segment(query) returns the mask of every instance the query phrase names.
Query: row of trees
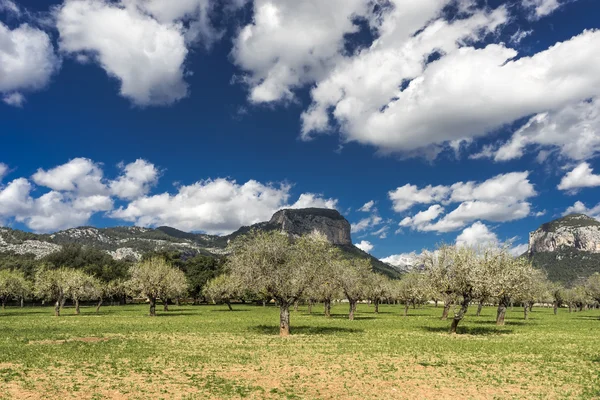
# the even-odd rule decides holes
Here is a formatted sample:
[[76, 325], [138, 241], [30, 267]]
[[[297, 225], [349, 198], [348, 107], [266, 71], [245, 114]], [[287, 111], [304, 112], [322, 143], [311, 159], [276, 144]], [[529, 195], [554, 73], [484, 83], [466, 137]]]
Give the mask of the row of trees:
[[[405, 274], [400, 280], [392, 280], [373, 272], [370, 262], [364, 259], [346, 257], [322, 235], [316, 233], [296, 239], [278, 232], [252, 232], [239, 238], [230, 245], [231, 252], [222, 268], [224, 275], [208, 268], [193, 281], [183, 260], [165, 255], [149, 257], [129, 267], [127, 273], [106, 281], [106, 275], [88, 273], [83, 269], [41, 266], [30, 279], [20, 270], [0, 270], [0, 297], [3, 307], [9, 299], [22, 299], [31, 296], [54, 302], [57, 317], [66, 300], [73, 301], [78, 314], [80, 301], [97, 301], [97, 310], [105, 299], [129, 296], [146, 298], [150, 304], [150, 315], [156, 315], [156, 303], [160, 298], [166, 310], [170, 299], [178, 300], [191, 294], [195, 297], [203, 295], [215, 301], [227, 304], [230, 309], [232, 300], [276, 301], [280, 310], [280, 335], [290, 335], [290, 308], [302, 301], [308, 302], [310, 309], [315, 302], [323, 303], [325, 316], [331, 316], [331, 302], [346, 298], [349, 308], [349, 319], [354, 319], [357, 303], [366, 300], [371, 301], [377, 313], [381, 302], [398, 302], [404, 304], [404, 316], [411, 307], [431, 301], [444, 303], [442, 319], [447, 319], [453, 308], [453, 316], [449, 331], [454, 333], [472, 304], [478, 304], [477, 315], [484, 304], [497, 304], [497, 325], [503, 325], [507, 308], [515, 302], [523, 305], [525, 319], [535, 302], [553, 303], [555, 310], [566, 304], [571, 309], [581, 309], [600, 300], [600, 275], [591, 276], [586, 284], [572, 289], [566, 289], [551, 283], [525, 259], [512, 257], [506, 249], [495, 246], [480, 248], [441, 246], [434, 252], [425, 252], [421, 259], [422, 271]], [[204, 284], [211, 276], [215, 278]]]

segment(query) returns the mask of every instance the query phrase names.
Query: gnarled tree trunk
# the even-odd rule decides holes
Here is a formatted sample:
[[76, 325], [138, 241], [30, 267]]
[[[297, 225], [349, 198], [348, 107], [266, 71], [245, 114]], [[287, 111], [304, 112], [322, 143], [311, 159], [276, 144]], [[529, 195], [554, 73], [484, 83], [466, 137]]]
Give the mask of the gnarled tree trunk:
[[355, 300], [349, 300], [349, 320], [354, 320], [354, 316], [356, 309], [356, 305], [357, 301]]
[[96, 313], [98, 313], [103, 303], [103, 298], [100, 298], [98, 301], [96, 309]]
[[380, 303], [379, 299], [375, 299], [374, 302], [374, 309], [375, 307], [374, 311], [376, 315], [377, 314], [379, 313], [379, 303]]
[[529, 305], [529, 303], [525, 302], [523, 306], [524, 310], [524, 320], [528, 320], [530, 308]]
[[555, 302], [554, 301], [553, 306], [554, 315], [557, 315], [558, 311], [558, 304], [559, 303]]
[[468, 294], [467, 296], [463, 296], [463, 299], [458, 313], [456, 313], [452, 321], [451, 327], [450, 328], [450, 332], [451, 334], [455, 334], [457, 330], [458, 325], [463, 318], [466, 313], [468, 309], [468, 307], [471, 301], [471, 298]]
[[405, 318], [408, 314], [409, 306], [409, 302], [405, 302], [404, 309], [404, 316]]
[[226, 303], [228, 307], [229, 311], [233, 311], [233, 308], [232, 308], [230, 300], [226, 300]]
[[168, 305], [169, 301], [169, 299], [167, 298], [163, 300], [163, 311], [169, 311]]
[[505, 298], [501, 298], [499, 302], [498, 308], [497, 312], [496, 325], [501, 326], [505, 325], [505, 316], [507, 309], [508, 304], [508, 300]]
[[280, 336], [285, 337], [283, 336], [288, 336], [291, 334], [290, 323], [290, 317], [289, 304], [285, 303], [280, 303]]
[[61, 306], [62, 301], [63, 301], [61, 297], [59, 297], [56, 302], [54, 312], [55, 310], [55, 316], [58, 317], [60, 316]]
[[330, 299], [326, 299], [324, 303], [324, 313], [327, 318], [330, 318], [331, 316], [331, 301]]
[[483, 301], [479, 301], [478, 307], [477, 310], [476, 315], [478, 318], [481, 314], [481, 313], [483, 306]]
[[451, 302], [445, 302], [444, 305], [443, 312], [441, 318], [441, 320], [447, 320], [449, 312], [451, 306]]
[[154, 297], [149, 297], [150, 308], [149, 315], [153, 317], [156, 316], [156, 298]]

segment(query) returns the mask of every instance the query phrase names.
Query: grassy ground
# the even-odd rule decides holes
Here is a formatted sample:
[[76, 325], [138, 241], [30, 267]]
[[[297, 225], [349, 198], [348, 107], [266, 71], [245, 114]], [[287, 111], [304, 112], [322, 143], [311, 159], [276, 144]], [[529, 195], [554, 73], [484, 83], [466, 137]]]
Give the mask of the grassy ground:
[[446, 334], [450, 322], [438, 320], [442, 308], [411, 309], [409, 317], [401, 317], [402, 306], [383, 306], [377, 316], [369, 305], [360, 305], [356, 321], [345, 320], [346, 304], [333, 307], [334, 317], [326, 320], [320, 313], [308, 314], [305, 307], [292, 314], [292, 337], [278, 338], [278, 311], [275, 307], [235, 306], [231, 313], [224, 306], [173, 306], [171, 311], [154, 318], [146, 317], [146, 306], [104, 307], [98, 316], [92, 308], [83, 308], [81, 316], [72, 315], [73, 309], [66, 309], [62, 318], [53, 317], [51, 308], [7, 309], [0, 317], [0, 398], [63, 399], [172, 399], [270, 398], [277, 399], [524, 399], [549, 399], [600, 398], [600, 311], [590, 311], [570, 314], [564, 309], [555, 317], [549, 309], [535, 308], [529, 321], [523, 321], [521, 309], [507, 314], [507, 326], [498, 328], [494, 325], [494, 309], [486, 308], [480, 318], [469, 313], [456, 336]]

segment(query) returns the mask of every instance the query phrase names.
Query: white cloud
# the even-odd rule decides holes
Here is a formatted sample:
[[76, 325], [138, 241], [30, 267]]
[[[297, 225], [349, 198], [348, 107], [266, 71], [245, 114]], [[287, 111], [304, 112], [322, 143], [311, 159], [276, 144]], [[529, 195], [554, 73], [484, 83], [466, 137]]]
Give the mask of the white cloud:
[[[156, 195], [141, 197], [118, 209], [111, 213], [111, 217], [132, 222], [140, 226], [151, 226], [166, 225], [187, 231], [201, 231], [213, 234], [227, 234], [243, 226], [269, 220], [274, 212], [282, 208], [291, 208], [288, 204], [290, 185], [271, 186], [252, 180], [242, 184], [225, 179], [204, 180], [188, 186], [181, 186], [175, 194], [164, 193]], [[334, 205], [335, 200], [325, 200], [308, 193], [292, 206]]]
[[600, 221], [600, 203], [595, 206], [591, 208], [587, 208], [583, 202], [577, 200], [574, 205], [567, 208], [563, 214], [563, 215], [567, 215], [575, 213], [580, 214], [584, 214], [596, 219]]
[[364, 240], [359, 243], [358, 243], [354, 245], [363, 251], [369, 253], [374, 247], [374, 245], [368, 241], [367, 241]]
[[559, 8], [562, 4], [557, 0], [522, 0], [522, 4], [525, 8], [530, 9], [532, 13], [531, 17], [534, 19], [538, 19], [542, 17], [546, 16], [550, 14]]
[[7, 167], [9, 166], [3, 163], [0, 163], [0, 183], [4, 177], [8, 172], [9, 168]]
[[[120, 94], [139, 106], [171, 104], [187, 96], [188, 86], [184, 80], [185, 69], [184, 64], [188, 51], [185, 41], [183, 25], [173, 23], [162, 24], [135, 5], [125, 6], [103, 0], [68, 0], [56, 11], [57, 25], [60, 35], [60, 51], [76, 56], [82, 54], [93, 58], [111, 76], [117, 78], [121, 83]], [[171, 6], [172, 11], [178, 7]]]
[[361, 232], [374, 227], [380, 224], [384, 220], [377, 214], [375, 213], [370, 216], [362, 219], [358, 222], [351, 225], [351, 232], [356, 233]]
[[253, 22], [243, 27], [235, 39], [231, 54], [237, 66], [248, 73], [242, 79], [250, 88], [250, 101], [258, 103], [292, 99], [294, 96], [292, 90], [320, 78], [337, 63], [344, 49], [344, 34], [356, 32], [358, 28], [352, 21], [352, 17], [366, 15], [370, 3], [363, 0], [307, 0], [303, 1], [289, 0], [255, 0], [253, 10]]
[[562, 158], [579, 161], [589, 159], [597, 155], [600, 151], [600, 99], [596, 98], [589, 101], [578, 102], [559, 109], [539, 114], [531, 118], [524, 126], [517, 130], [509, 141], [503, 144], [496, 150], [487, 147], [482, 153], [471, 157], [476, 158], [489, 157], [497, 161], [506, 161], [522, 157], [528, 146], [539, 150], [539, 156], [543, 162], [551, 152], [558, 152]]
[[6, 12], [13, 15], [18, 16], [22, 15], [21, 14], [21, 10], [17, 4], [10, 0], [0, 0], [0, 12]]
[[410, 253], [405, 253], [392, 255], [381, 259], [382, 262], [386, 263], [398, 268], [402, 269], [406, 269], [411, 267], [415, 265], [419, 258], [419, 256], [415, 251]]
[[107, 190], [106, 186], [103, 182], [103, 172], [100, 166], [89, 159], [83, 158], [75, 158], [67, 163], [56, 167], [46, 171], [40, 168], [31, 178], [36, 184], [44, 186], [56, 191], [65, 191], [76, 192], [82, 195], [87, 195], [104, 194]]
[[[5, 103], [15, 106], [20, 106], [23, 102], [23, 92], [42, 90], [49, 82], [52, 76], [60, 68], [60, 60], [55, 54], [50, 37], [44, 32], [27, 24], [23, 24], [12, 30], [0, 21], [0, 92]], [[6, 7], [11, 2], [1, 3]]]
[[112, 194], [122, 199], [126, 199], [131, 200], [147, 194], [150, 190], [152, 186], [156, 184], [158, 180], [159, 171], [154, 165], [142, 159], [135, 160], [135, 162], [119, 166], [123, 169], [123, 174], [109, 184], [110, 188]]
[[397, 212], [401, 212], [409, 209], [416, 204], [429, 204], [442, 201], [450, 192], [450, 188], [443, 186], [435, 186], [429, 185], [420, 190], [416, 185], [407, 184], [388, 193], [388, 196], [393, 203], [393, 209]]
[[359, 211], [366, 212], [370, 212], [373, 207], [374, 207], [376, 201], [372, 200], [363, 205], [362, 207], [357, 210]]
[[[449, 232], [462, 228], [467, 224], [473, 221], [482, 220], [497, 222], [504, 222], [523, 218], [529, 215], [531, 211], [531, 205], [527, 200], [537, 194], [528, 178], [529, 172], [516, 172], [512, 173], [501, 174], [480, 183], [474, 182], [459, 182], [449, 186], [437, 186], [435, 192], [438, 196], [432, 196], [432, 185], [420, 190], [416, 186], [408, 185], [389, 193], [395, 193], [401, 189], [406, 196], [402, 197], [401, 207], [397, 208], [403, 211], [418, 203], [427, 204], [435, 201], [446, 205], [460, 203], [457, 207], [437, 221], [434, 221], [443, 214], [444, 208], [439, 204], [435, 204], [411, 217], [405, 217], [400, 223], [400, 227], [408, 227], [421, 231]], [[415, 194], [426, 194], [420, 198]], [[393, 209], [397, 209], [396, 204]], [[408, 199], [407, 203], [404, 199]]]
[[522, 244], [516, 245], [510, 248], [509, 251], [513, 256], [517, 257], [528, 251], [529, 247], [530, 246], [526, 243]]
[[330, 198], [328, 199], [322, 197], [321, 195], [309, 193], [305, 193], [300, 195], [299, 199], [292, 205], [288, 207], [297, 209], [300, 208], [320, 208], [337, 209], [338, 200]]
[[471, 246], [475, 247], [479, 245], [487, 245], [491, 244], [496, 245], [498, 242], [498, 237], [494, 232], [490, 231], [488, 227], [484, 224], [478, 221], [469, 227], [464, 229], [462, 233], [456, 238], [456, 245], [461, 246]]
[[567, 190], [571, 191], [583, 188], [595, 187], [600, 186], [600, 175], [595, 175], [591, 167], [587, 162], [583, 162], [565, 175], [558, 186], [558, 190]]

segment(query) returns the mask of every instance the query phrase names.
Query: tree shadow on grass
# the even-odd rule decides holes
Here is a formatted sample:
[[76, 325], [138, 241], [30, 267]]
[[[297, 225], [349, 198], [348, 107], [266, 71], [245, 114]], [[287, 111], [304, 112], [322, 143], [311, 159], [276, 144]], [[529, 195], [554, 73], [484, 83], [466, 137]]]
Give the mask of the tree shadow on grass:
[[[459, 326], [457, 329], [457, 334], [461, 335], [486, 336], [491, 336], [509, 334], [513, 333], [512, 329], [503, 328], [495, 327], [497, 328], [477, 327]], [[435, 333], [449, 333], [450, 323], [448, 326], [442, 327], [437, 327], [425, 326], [421, 327], [424, 331]]]
[[[528, 325], [526, 321], [505, 320], [505, 326], [523, 326]], [[481, 325], [492, 325], [496, 326], [496, 321], [494, 320], [472, 320], [468, 323], [473, 323]]]
[[224, 309], [214, 309], [209, 311], [214, 312], [224, 313], [239, 312], [248, 312], [251, 310], [239, 309], [233, 308], [233, 310], [230, 310], [226, 308], [222, 308]]
[[588, 320], [600, 320], [600, 316], [596, 315], [589, 315], [585, 316], [579, 316], [575, 317], [575, 319]]
[[[361, 333], [365, 331], [361, 329], [338, 327], [308, 326], [291, 326], [291, 334], [306, 335], [330, 335], [340, 333]], [[256, 333], [267, 335], [279, 335], [279, 326], [259, 325], [258, 326], [250, 327], [249, 330]]]
[[[348, 314], [331, 314], [331, 317], [327, 318], [328, 319], [344, 320], [348, 320]], [[354, 320], [374, 320], [377, 318], [372, 316], [367, 316], [355, 315]], [[326, 318], [324, 314], [322, 313], [314, 313], [310, 314], [308, 313], [304, 313], [304, 315], [313, 317]]]

